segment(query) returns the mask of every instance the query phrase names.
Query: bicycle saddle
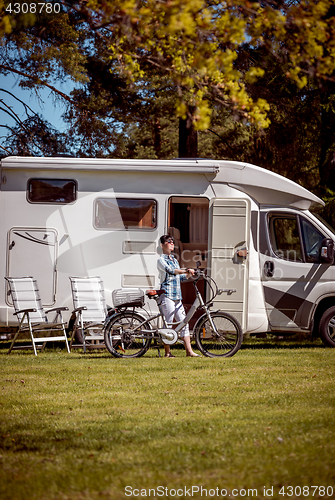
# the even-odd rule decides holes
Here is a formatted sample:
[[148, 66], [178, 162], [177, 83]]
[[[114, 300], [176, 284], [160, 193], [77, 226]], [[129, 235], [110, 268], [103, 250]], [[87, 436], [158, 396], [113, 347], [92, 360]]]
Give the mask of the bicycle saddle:
[[165, 293], [164, 290], [147, 290], [146, 293], [146, 295], [150, 298]]

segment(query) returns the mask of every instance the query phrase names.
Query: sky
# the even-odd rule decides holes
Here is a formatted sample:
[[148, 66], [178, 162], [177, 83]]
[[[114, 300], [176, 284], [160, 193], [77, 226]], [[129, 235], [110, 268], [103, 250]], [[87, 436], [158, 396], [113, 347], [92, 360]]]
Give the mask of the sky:
[[[40, 114], [56, 128], [61, 131], [65, 131], [65, 124], [61, 117], [65, 110], [65, 105], [63, 105], [59, 99], [54, 99], [50, 90], [46, 88], [39, 91], [40, 98], [39, 100], [35, 93], [28, 89], [22, 89], [19, 85], [20, 77], [12, 74], [7, 76], [0, 75], [0, 88], [9, 91], [19, 99], [23, 101], [36, 113]], [[27, 118], [24, 106], [8, 94], [0, 89], [0, 103], [0, 107], [4, 108], [3, 102], [12, 107], [13, 111], [23, 120]], [[0, 108], [0, 125], [14, 126], [16, 121]], [[67, 94], [71, 91], [71, 87], [66, 88], [65, 84], [57, 87], [57, 82], [54, 86]], [[6, 135], [7, 130], [1, 126], [0, 131], [0, 136]]]

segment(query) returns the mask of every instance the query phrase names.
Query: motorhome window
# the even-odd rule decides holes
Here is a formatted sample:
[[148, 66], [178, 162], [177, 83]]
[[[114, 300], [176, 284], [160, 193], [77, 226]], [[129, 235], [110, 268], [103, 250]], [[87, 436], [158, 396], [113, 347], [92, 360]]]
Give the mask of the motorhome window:
[[94, 226], [99, 229], [112, 229], [116, 230], [129, 229], [147, 230], [156, 228], [157, 212], [157, 201], [150, 199], [137, 199], [115, 198], [98, 198], [95, 203], [95, 215]]
[[324, 237], [314, 226], [305, 219], [301, 217], [301, 225], [303, 238], [304, 242], [305, 256], [307, 262], [314, 263], [320, 263], [320, 251]]
[[282, 217], [272, 216], [270, 219], [270, 232], [272, 248], [277, 256], [283, 259], [291, 261], [303, 261], [298, 224], [296, 217]]
[[27, 194], [28, 201], [32, 203], [42, 203], [65, 204], [74, 202], [76, 199], [77, 185], [75, 180], [63, 179], [53, 179], [33, 178], [28, 181]]

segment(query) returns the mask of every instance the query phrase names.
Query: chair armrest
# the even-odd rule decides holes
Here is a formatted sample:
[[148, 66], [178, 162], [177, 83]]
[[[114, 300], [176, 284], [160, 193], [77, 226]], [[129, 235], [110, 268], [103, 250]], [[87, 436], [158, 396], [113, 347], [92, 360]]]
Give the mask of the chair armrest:
[[79, 307], [73, 310], [72, 313], [80, 312], [84, 310], [87, 310], [87, 307], [86, 306], [82, 306], [80, 307]]
[[19, 311], [12, 313], [15, 315], [22, 313], [34, 312], [38, 311], [34, 308], [30, 308], [30, 309], [19, 310]]
[[67, 311], [68, 309], [68, 307], [55, 307], [57, 308], [53, 308], [47, 311], [45, 311], [46, 314], [50, 312], [57, 311]]

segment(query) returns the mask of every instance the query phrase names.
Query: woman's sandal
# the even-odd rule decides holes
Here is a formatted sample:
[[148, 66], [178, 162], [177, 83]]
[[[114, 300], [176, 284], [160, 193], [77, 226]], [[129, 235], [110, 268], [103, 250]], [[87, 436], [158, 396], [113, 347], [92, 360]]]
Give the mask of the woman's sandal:
[[171, 358], [175, 358], [175, 356], [170, 353], [169, 354], [164, 356], [164, 357]]

